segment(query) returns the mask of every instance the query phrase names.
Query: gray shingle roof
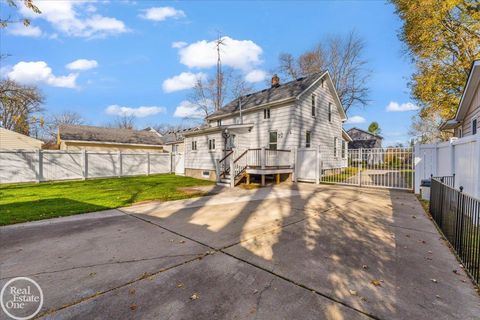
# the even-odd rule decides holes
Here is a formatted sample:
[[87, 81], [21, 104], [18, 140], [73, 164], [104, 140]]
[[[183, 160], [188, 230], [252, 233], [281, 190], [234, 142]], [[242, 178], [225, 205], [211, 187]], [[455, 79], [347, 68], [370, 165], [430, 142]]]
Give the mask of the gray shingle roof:
[[162, 136], [162, 140], [163, 139], [165, 144], [168, 144], [182, 142], [184, 141], [184, 134], [187, 133], [199, 130], [202, 126], [198, 126], [196, 127], [188, 128], [176, 130], [173, 130], [166, 133]]
[[351, 149], [369, 149], [376, 148], [377, 140], [375, 139], [370, 139], [366, 140], [358, 140], [350, 141], [348, 144], [348, 148]]
[[62, 125], [59, 127], [60, 139], [63, 140], [70, 140], [96, 142], [108, 142], [128, 144], [162, 145], [164, 142], [162, 138], [157, 133], [149, 131], [140, 131], [128, 129], [108, 128], [91, 126], [77, 125]]
[[208, 118], [225, 115], [239, 110], [239, 99], [241, 99], [242, 105], [242, 111], [259, 105], [296, 97], [313, 84], [324, 72], [320, 72], [282, 84], [280, 86], [268, 88], [260, 91], [237, 98], [227, 104], [221, 109], [210, 114]]

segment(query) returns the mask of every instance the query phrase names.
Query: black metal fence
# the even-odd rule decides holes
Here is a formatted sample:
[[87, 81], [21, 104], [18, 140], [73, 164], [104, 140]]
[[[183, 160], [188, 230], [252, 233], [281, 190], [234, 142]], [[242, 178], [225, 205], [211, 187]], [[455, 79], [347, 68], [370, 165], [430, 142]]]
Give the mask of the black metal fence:
[[442, 231], [444, 235], [456, 251], [462, 262], [465, 268], [473, 278], [476, 283], [480, 284], [480, 200], [465, 194], [462, 191], [462, 187], [458, 190], [454, 188], [451, 180], [443, 178], [432, 178], [430, 201], [430, 206], [429, 211], [437, 225]]
[[454, 174], [451, 176], [433, 177], [433, 174], [432, 177], [431, 175], [432, 179], [436, 179], [439, 180], [448, 186], [454, 188], [455, 186], [455, 174]]

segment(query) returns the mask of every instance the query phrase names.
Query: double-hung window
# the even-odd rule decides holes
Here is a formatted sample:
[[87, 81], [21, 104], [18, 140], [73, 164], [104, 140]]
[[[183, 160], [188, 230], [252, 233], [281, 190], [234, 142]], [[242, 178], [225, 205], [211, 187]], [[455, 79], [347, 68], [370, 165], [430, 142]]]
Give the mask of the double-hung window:
[[329, 103], [328, 108], [328, 120], [331, 124], [332, 120], [332, 105], [333, 104]]
[[272, 150], [277, 150], [277, 141], [278, 143], [277, 131], [270, 131], [269, 134], [269, 149]]
[[215, 150], [215, 139], [209, 139], [209, 150]]
[[197, 141], [193, 140], [191, 144], [191, 147], [192, 151], [196, 151], [197, 149]]
[[306, 131], [306, 142], [305, 146], [306, 148], [310, 148], [311, 146], [311, 131]]
[[346, 145], [347, 147], [346, 141], [342, 140], [342, 151], [341, 149], [342, 155], [342, 159], [345, 159], [346, 157]]
[[315, 117], [316, 115], [316, 95], [314, 94], [312, 94], [311, 99], [311, 113], [312, 117]]
[[334, 157], [337, 157], [338, 153], [337, 147], [338, 141], [337, 142], [338, 138], [337, 139], [335, 136], [334, 140], [333, 144], [334, 143], [333, 147]]
[[268, 108], [266, 108], [262, 111], [264, 111], [264, 119], [270, 119], [270, 109]]

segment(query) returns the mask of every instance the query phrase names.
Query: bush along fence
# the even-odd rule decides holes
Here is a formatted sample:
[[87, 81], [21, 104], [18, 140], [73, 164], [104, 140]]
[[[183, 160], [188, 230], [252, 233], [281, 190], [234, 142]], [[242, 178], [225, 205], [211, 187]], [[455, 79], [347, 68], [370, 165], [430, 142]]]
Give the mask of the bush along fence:
[[449, 185], [453, 182], [451, 177], [432, 177], [430, 204], [429, 211], [438, 227], [455, 250], [457, 254], [462, 262], [464, 267], [477, 284], [480, 284], [480, 200], [464, 193], [462, 187], [458, 190]]
[[0, 150], [0, 183], [36, 182], [62, 180], [96, 178], [103, 177], [115, 177], [169, 173], [175, 171], [171, 153], [152, 153], [144, 152], [134, 153], [89, 151], [29, 150]]

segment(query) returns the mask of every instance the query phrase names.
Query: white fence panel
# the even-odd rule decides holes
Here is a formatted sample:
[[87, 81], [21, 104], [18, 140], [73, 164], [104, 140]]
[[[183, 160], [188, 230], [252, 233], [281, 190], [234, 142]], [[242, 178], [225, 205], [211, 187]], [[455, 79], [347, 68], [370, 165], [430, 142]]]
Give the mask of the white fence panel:
[[37, 151], [18, 150], [20, 151], [6, 151], [0, 153], [0, 183], [30, 182], [38, 180], [39, 157]]
[[[477, 190], [478, 184], [480, 184], [480, 178], [479, 165], [480, 159], [478, 149], [480, 144], [473, 141], [463, 143], [453, 143], [455, 154], [454, 164], [455, 172], [455, 183], [456, 187], [463, 186], [465, 193], [475, 196], [480, 197], [480, 195]], [[440, 160], [444, 160], [440, 158]]]
[[164, 153], [166, 154], [157, 154], [151, 153], [150, 156], [150, 172], [151, 174], [162, 173], [169, 173], [171, 169], [171, 165], [170, 160], [171, 162], [171, 158], [170, 154]]
[[[77, 179], [155, 174], [172, 172], [170, 153], [127, 153], [94, 151], [90, 152], [81, 151], [11, 150], [0, 150], [0, 183], [10, 183]], [[184, 167], [182, 162], [182, 167], [178, 167], [178, 174]]]
[[115, 152], [87, 152], [88, 167], [88, 171], [87, 173], [89, 178], [98, 177], [112, 177], [120, 175], [119, 158], [119, 153]]
[[146, 153], [140, 154], [142, 153], [122, 153], [122, 175], [142, 175], [147, 173], [148, 160], [148, 156]]
[[176, 175], [184, 175], [185, 173], [185, 155], [181, 153], [175, 153], [173, 159], [173, 164], [174, 168], [173, 171], [174, 171]]
[[54, 180], [75, 179], [79, 179], [83, 177], [82, 160], [83, 159], [82, 152], [49, 151], [47, 152], [42, 152], [43, 156], [43, 180], [48, 181]]
[[441, 143], [433, 144], [417, 144], [415, 147], [415, 192], [419, 193], [420, 184], [422, 179], [429, 179], [432, 175], [436, 177], [449, 176], [455, 175], [455, 188], [463, 187], [463, 191], [468, 194], [475, 197], [480, 198], [480, 134], [473, 136], [468, 136], [463, 138]]
[[318, 178], [317, 167], [317, 161], [318, 151], [315, 149], [298, 149], [297, 152], [296, 175], [298, 180], [310, 181], [314, 181]]

